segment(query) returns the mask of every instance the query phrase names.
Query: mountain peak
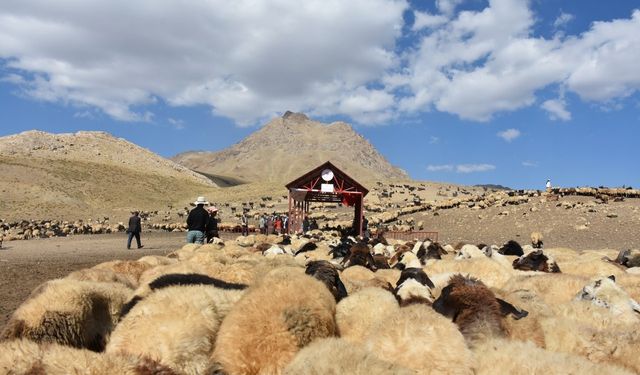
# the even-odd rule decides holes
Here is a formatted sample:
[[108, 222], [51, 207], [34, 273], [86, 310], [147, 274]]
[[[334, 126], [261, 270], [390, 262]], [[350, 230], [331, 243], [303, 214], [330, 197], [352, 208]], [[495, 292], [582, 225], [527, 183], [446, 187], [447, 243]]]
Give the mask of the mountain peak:
[[345, 172], [357, 180], [370, 181], [393, 179], [408, 179], [406, 172], [393, 166], [361, 135], [345, 122], [337, 122], [326, 124], [310, 119], [304, 114], [287, 111], [283, 116], [269, 121], [266, 125], [231, 147], [217, 152], [186, 152], [175, 156], [171, 159], [193, 170], [209, 174], [235, 178], [246, 181], [260, 181], [287, 182], [298, 177], [328, 160], [332, 162]]
[[309, 121], [309, 117], [302, 113], [297, 113], [289, 111], [287, 111], [283, 114], [282, 119], [286, 121], [297, 122]]

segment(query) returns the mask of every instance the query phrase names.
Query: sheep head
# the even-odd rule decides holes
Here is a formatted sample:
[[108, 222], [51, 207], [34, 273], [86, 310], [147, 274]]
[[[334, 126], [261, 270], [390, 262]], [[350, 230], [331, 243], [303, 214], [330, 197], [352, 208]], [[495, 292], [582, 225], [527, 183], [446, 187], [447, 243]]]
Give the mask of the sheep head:
[[529, 271], [538, 271], [552, 273], [561, 273], [560, 269], [556, 262], [545, 255], [542, 250], [536, 250], [520, 257], [514, 260], [512, 264], [513, 268], [518, 270]]
[[306, 267], [305, 273], [323, 282], [325, 285], [333, 295], [337, 302], [338, 302], [347, 296], [347, 291], [339, 276], [339, 273], [336, 267], [331, 263], [325, 260], [320, 260], [318, 261], [312, 261], [307, 264]]

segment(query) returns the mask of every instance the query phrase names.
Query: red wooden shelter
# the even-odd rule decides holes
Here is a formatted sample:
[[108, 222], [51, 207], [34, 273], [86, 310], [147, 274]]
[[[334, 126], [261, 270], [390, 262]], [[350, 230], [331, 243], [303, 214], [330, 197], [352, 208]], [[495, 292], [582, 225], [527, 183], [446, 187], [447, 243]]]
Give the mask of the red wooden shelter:
[[363, 209], [363, 199], [369, 193], [367, 189], [334, 165], [328, 161], [310, 171], [286, 185], [289, 193], [289, 233], [302, 232], [302, 224], [309, 211], [309, 202], [327, 202], [340, 203], [346, 206], [354, 207], [354, 225], [358, 235], [362, 235]]

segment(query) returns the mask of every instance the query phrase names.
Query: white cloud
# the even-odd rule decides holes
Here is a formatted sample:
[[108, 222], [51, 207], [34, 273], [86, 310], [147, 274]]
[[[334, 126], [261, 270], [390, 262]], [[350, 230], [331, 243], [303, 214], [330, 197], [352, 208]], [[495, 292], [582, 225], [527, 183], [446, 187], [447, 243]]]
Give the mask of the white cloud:
[[454, 13], [456, 7], [464, 1], [462, 0], [436, 0], [436, 6], [440, 12], [441, 12], [447, 15], [450, 15]]
[[538, 162], [532, 161], [524, 161], [520, 164], [525, 167], [538, 167]]
[[494, 165], [488, 164], [464, 164], [460, 165], [456, 165], [456, 172], [459, 173], [464, 173], [485, 172], [490, 171], [495, 169], [496, 167]]
[[[536, 93], [552, 84], [606, 108], [640, 90], [640, 9], [627, 18], [596, 22], [579, 35], [556, 35], [549, 39], [536, 35], [539, 18], [527, 0], [491, 0], [480, 10], [458, 10], [462, 0], [436, 0], [437, 15], [416, 11], [413, 29], [403, 36], [403, 12], [409, 8], [407, 0], [326, 0], [253, 2], [249, 0], [192, 2], [141, 0], [133, 2], [114, 0], [57, 1], [55, 7], [42, 5], [41, 0], [4, 2], [0, 12], [0, 66], [3, 74], [2, 82], [21, 88], [21, 93], [38, 100], [99, 109], [115, 119], [126, 121], [150, 121], [154, 117], [145, 106], [161, 103], [177, 106], [207, 105], [215, 115], [226, 116], [241, 125], [253, 124], [288, 109], [316, 116], [345, 115], [362, 124], [386, 123], [401, 116], [437, 110], [475, 121], [488, 121], [498, 113], [518, 110], [540, 102]], [[562, 99], [543, 102], [542, 107], [558, 119], [565, 120], [571, 116]], [[573, 16], [563, 12], [554, 22], [556, 28], [571, 22]], [[401, 51], [395, 44], [400, 38], [413, 44]]]
[[451, 171], [455, 168], [454, 167], [453, 165], [428, 165], [427, 168], [428, 171], [432, 172]]
[[[55, 7], [45, 6], [38, 0], [25, 0], [3, 4], [0, 10], [0, 58], [4, 59], [5, 68], [27, 80], [20, 85], [25, 93], [38, 100], [99, 108], [113, 118], [126, 121], [144, 121], [150, 118], [141, 107], [161, 100], [172, 105], [209, 105], [215, 114], [232, 118], [242, 124], [249, 124], [287, 109], [309, 112], [327, 112], [383, 121], [390, 118], [389, 108], [390, 93], [366, 88], [398, 64], [398, 57], [394, 53], [396, 39], [400, 36], [404, 11], [408, 6], [404, 0], [311, 0], [307, 1], [277, 0], [268, 2], [215, 0], [185, 4], [179, 1], [72, 0], [60, 0]], [[370, 98], [374, 103], [362, 103]]]
[[181, 130], [185, 129], [185, 125], [184, 121], [180, 119], [168, 118], [167, 121], [177, 130]]
[[433, 15], [429, 13], [416, 11], [414, 14], [415, 20], [411, 30], [416, 31], [426, 28], [430, 28], [439, 26], [447, 22], [448, 18], [442, 15]]
[[511, 128], [501, 132], [498, 132], [497, 135], [498, 136], [503, 139], [507, 142], [511, 142], [513, 140], [517, 138], [522, 134], [519, 130]]
[[563, 98], [559, 98], [561, 99], [548, 100], [542, 103], [541, 107], [548, 112], [551, 119], [556, 120], [569, 121], [572, 117], [570, 112], [566, 110], [566, 104]]
[[456, 173], [464, 173], [485, 172], [493, 170], [496, 168], [494, 165], [488, 164], [460, 164], [456, 165], [448, 164], [442, 165], [428, 165], [427, 170], [431, 172], [450, 172], [455, 170]]
[[571, 14], [563, 12], [561, 12], [561, 13], [556, 19], [553, 24], [554, 28], [560, 28], [565, 26], [571, 21], [575, 18], [575, 16]]
[[434, 136], [430, 136], [429, 139], [429, 144], [435, 144], [439, 143], [440, 139], [439, 137]]

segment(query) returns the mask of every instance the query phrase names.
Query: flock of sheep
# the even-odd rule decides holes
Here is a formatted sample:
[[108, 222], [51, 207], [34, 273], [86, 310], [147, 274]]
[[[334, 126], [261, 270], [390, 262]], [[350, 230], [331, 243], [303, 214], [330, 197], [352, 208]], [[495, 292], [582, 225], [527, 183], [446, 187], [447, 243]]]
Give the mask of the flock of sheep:
[[609, 374], [640, 373], [640, 333], [637, 329], [640, 319], [640, 251], [543, 249], [541, 234], [532, 233], [532, 244], [523, 246], [512, 240], [501, 246], [478, 244], [441, 244], [430, 241], [385, 240], [383, 234], [368, 240], [340, 236], [338, 232], [314, 231], [304, 236], [253, 235], [232, 241], [201, 245], [190, 244], [166, 256], [146, 256], [134, 261], [111, 261], [41, 284], [13, 314], [0, 334], [0, 373], [13, 374], [468, 374], [520, 373]]

